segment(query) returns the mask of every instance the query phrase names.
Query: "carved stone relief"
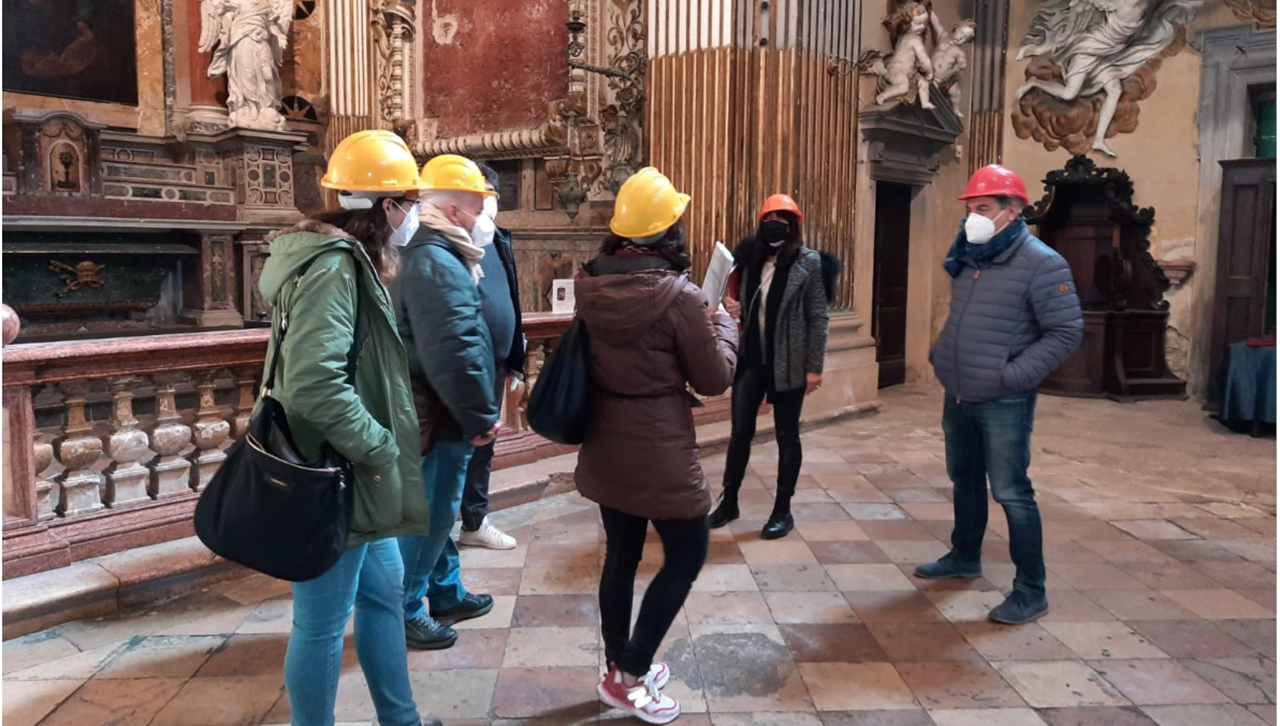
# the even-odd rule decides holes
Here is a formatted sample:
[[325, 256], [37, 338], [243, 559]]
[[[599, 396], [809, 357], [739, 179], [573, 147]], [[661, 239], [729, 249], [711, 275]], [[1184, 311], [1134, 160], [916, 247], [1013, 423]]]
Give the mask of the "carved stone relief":
[[1156, 75], [1164, 59], [1179, 53], [1186, 44], [1186, 27], [1203, 5], [1203, 0], [1121, 0], [1117, 2], [1045, 0], [1026, 31], [1017, 59], [1033, 58], [1025, 71], [1026, 82], [1017, 90], [1018, 104], [1012, 112], [1012, 124], [1019, 139], [1033, 138], [1050, 151], [1063, 147], [1077, 155], [1093, 151], [1115, 157], [1105, 140], [1121, 133], [1132, 133], [1137, 127], [1140, 101], [1150, 96], [1156, 88]]
[[1271, 29], [1276, 27], [1277, 13], [1276, 0], [1224, 0], [1235, 16], [1242, 21], [1254, 23], [1259, 29]]

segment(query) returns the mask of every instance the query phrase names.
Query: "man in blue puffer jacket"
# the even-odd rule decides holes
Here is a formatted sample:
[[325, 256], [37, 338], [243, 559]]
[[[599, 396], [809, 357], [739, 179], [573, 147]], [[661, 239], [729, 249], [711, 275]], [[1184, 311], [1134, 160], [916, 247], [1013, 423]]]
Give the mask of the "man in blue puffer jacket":
[[982, 576], [981, 547], [988, 520], [987, 480], [1008, 521], [1011, 559], [1017, 568], [1012, 594], [988, 615], [992, 621], [1009, 624], [1028, 623], [1047, 613], [1041, 521], [1028, 471], [1037, 386], [1075, 351], [1082, 339], [1083, 317], [1068, 262], [1029, 232], [1021, 213], [1028, 200], [1023, 179], [1006, 168], [994, 164], [975, 172], [962, 199], [969, 213], [943, 266], [953, 279], [950, 315], [929, 357], [946, 392], [943, 419], [948, 473], [954, 484], [954, 522], [951, 552], [935, 562], [918, 567], [914, 573], [921, 578], [976, 578]]

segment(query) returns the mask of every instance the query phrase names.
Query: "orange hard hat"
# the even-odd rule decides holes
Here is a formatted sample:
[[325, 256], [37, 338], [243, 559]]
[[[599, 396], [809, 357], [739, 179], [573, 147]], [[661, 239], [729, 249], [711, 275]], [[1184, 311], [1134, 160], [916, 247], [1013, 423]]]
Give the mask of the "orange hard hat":
[[1003, 196], [1020, 198], [1026, 204], [1030, 203], [1023, 179], [1016, 173], [1001, 165], [993, 164], [978, 169], [969, 180], [965, 192], [957, 199], [962, 200], [988, 196], [997, 197]]
[[803, 214], [797, 203], [789, 196], [785, 194], [776, 194], [769, 197], [765, 202], [759, 214], [758, 220], [763, 220], [769, 213], [776, 212], [788, 212], [795, 215], [798, 221], [803, 223]]

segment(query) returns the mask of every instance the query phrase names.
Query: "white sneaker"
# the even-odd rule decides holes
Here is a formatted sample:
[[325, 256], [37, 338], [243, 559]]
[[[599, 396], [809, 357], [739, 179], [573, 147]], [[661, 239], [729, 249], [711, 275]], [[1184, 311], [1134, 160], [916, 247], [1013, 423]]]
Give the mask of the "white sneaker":
[[517, 545], [517, 540], [490, 523], [488, 516], [483, 520], [479, 529], [473, 532], [462, 530], [457, 539], [457, 545], [483, 547], [496, 550], [507, 550], [514, 549]]
[[629, 687], [624, 684], [621, 672], [616, 667], [610, 669], [605, 678], [597, 687], [598, 697], [607, 704], [651, 724], [666, 724], [676, 719], [681, 713], [679, 702], [662, 692], [648, 675], [635, 686]]

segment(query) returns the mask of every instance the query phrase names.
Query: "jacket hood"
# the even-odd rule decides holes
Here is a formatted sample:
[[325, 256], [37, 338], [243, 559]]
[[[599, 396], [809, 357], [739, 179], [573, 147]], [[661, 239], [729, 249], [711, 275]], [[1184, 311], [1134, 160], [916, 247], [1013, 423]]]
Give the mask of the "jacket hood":
[[272, 233], [264, 239], [270, 246], [270, 256], [263, 266], [259, 281], [259, 289], [267, 302], [274, 301], [278, 293], [285, 283], [296, 275], [297, 270], [320, 253], [335, 249], [362, 250], [358, 242], [342, 229], [315, 220], [306, 220], [293, 227]]
[[[620, 274], [604, 274], [588, 277], [579, 277], [575, 285], [578, 313], [592, 330], [592, 334], [606, 339], [621, 341], [639, 337], [664, 315], [684, 289], [684, 276], [669, 269], [646, 269], [642, 267], [638, 271]], [[601, 257], [585, 266], [588, 274], [610, 268], [612, 257]]]

